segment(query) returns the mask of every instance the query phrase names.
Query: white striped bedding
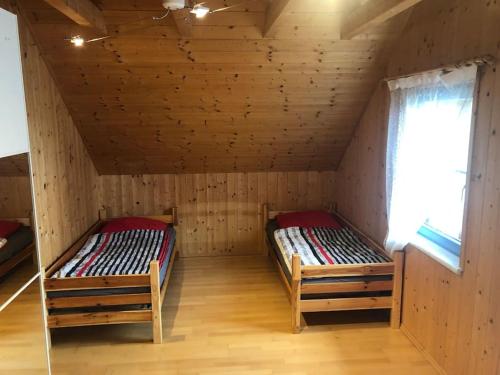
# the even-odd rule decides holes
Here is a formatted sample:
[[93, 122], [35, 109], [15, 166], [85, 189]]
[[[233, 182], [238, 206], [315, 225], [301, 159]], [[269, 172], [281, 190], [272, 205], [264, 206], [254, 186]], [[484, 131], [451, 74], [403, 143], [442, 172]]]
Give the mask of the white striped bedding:
[[133, 230], [111, 233], [99, 233], [90, 237], [82, 248], [75, 256], [55, 273], [51, 278], [122, 275], [143, 274], [148, 274], [151, 260], [159, 260], [161, 267], [166, 256], [169, 241], [173, 239], [174, 228], [170, 227], [164, 230]]
[[309, 228], [295, 227], [279, 229], [274, 232], [274, 236], [277, 243], [289, 270], [291, 271], [291, 259], [294, 252], [301, 256], [302, 265], [320, 265], [343, 264], [378, 263], [391, 262], [390, 258], [377, 252], [364, 244], [354, 232], [348, 228], [337, 229], [322, 227]]

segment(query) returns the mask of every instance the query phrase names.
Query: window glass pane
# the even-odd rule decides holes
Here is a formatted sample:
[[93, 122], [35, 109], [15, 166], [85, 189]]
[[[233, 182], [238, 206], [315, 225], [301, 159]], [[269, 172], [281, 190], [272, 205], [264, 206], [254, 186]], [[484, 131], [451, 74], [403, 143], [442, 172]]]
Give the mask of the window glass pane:
[[425, 183], [432, 184], [432, 194], [428, 194], [428, 212], [425, 224], [455, 239], [460, 240], [462, 227], [467, 171], [469, 142], [472, 111], [472, 98], [448, 98], [438, 96], [436, 101], [436, 97], [411, 103], [406, 108], [406, 119], [409, 126], [407, 137], [412, 138], [413, 149], [408, 153], [413, 160], [408, 162], [407, 165], [418, 164], [415, 168], [427, 168], [429, 172], [429, 178]]

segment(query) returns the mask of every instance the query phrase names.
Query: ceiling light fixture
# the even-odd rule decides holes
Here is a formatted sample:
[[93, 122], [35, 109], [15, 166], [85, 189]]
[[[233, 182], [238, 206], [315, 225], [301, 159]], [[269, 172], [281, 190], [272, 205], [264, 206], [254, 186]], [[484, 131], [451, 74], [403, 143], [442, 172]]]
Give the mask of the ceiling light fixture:
[[92, 39], [87, 40], [82, 37], [79, 34], [78, 36], [74, 36], [70, 38], [66, 38], [65, 40], [67, 40], [76, 47], [81, 47], [87, 44], [107, 39], [113, 37], [109, 35]]
[[84, 45], [85, 41], [81, 36], [75, 36], [70, 39], [71, 44], [72, 44], [76, 47], [82, 47]]
[[210, 11], [211, 10], [207, 7], [199, 5], [200, 6], [196, 6], [189, 12], [196, 15], [196, 18], [202, 18], [206, 16]]

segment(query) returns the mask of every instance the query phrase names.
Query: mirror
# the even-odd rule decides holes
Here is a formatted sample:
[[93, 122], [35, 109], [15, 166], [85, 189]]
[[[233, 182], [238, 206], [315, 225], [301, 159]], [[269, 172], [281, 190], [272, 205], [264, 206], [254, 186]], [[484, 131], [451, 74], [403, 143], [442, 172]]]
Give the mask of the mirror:
[[0, 374], [46, 374], [50, 372], [47, 350], [47, 344], [37, 247], [33, 197], [32, 193], [27, 114], [25, 101], [18, 24], [16, 15], [0, 7], [0, 87]]
[[12, 13], [0, 8], [0, 117], [0, 157], [20, 154], [29, 150], [29, 143], [25, 100], [23, 82], [22, 68], [18, 30], [17, 17]]
[[0, 306], [4, 303], [33, 277], [38, 271], [38, 265], [33, 222], [33, 212], [28, 153], [0, 159]]
[[26, 285], [19, 295], [7, 306], [0, 313], [0, 374], [49, 374], [47, 351], [46, 348], [45, 327], [43, 317], [41, 301], [40, 284], [39, 277]]

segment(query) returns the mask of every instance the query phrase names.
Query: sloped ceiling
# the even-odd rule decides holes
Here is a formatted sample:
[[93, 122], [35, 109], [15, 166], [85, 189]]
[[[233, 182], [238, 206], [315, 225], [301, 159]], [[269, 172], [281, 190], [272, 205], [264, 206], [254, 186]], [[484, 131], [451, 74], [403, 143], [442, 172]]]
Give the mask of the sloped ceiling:
[[401, 16], [352, 40], [340, 40], [340, 21], [356, 2], [352, 0], [297, 0], [281, 19], [272, 37], [264, 38], [262, 34], [268, 1], [210, 0], [207, 4], [212, 8], [242, 3], [242, 5], [194, 21], [191, 38], [182, 38], [171, 16], [156, 23], [150, 18], [163, 13], [160, 0], [102, 0], [94, 2], [102, 11], [111, 38], [76, 48], [64, 39], [79, 34], [89, 38], [103, 35], [76, 24], [41, 0], [19, 0], [33, 32], [99, 173], [106, 174], [184, 173], [201, 172], [323, 170], [336, 169], [350, 140], [354, 129], [376, 84], [383, 74], [388, 49], [402, 27]]
[[18, 177], [22, 176], [25, 177], [29, 177], [29, 167], [28, 154], [20, 154], [12, 156], [0, 158], [0, 177]]

